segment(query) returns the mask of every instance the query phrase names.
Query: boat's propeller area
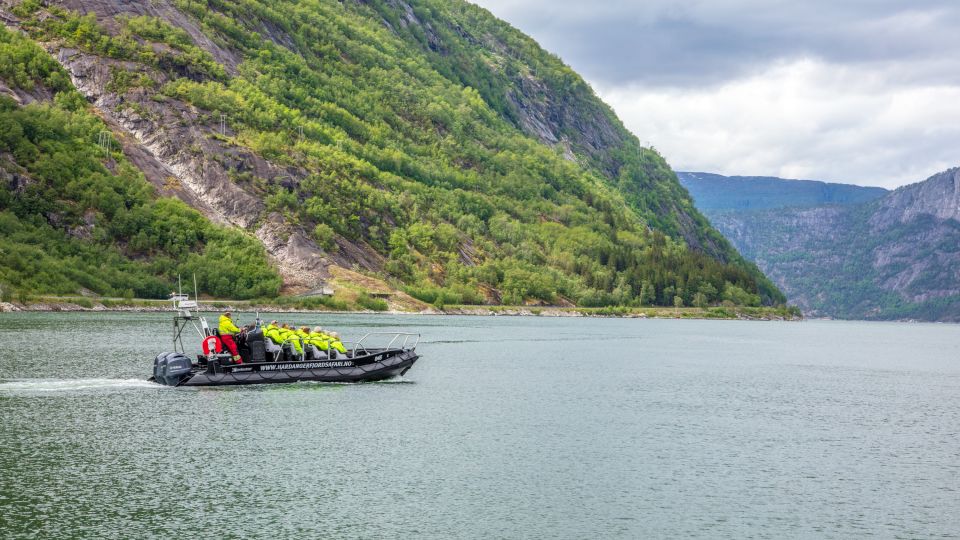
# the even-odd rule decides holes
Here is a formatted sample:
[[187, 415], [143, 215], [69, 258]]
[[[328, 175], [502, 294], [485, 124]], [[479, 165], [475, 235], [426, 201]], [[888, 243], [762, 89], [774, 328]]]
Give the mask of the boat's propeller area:
[[158, 383], [170, 386], [176, 386], [186, 377], [190, 375], [192, 368], [192, 361], [182, 353], [176, 352], [166, 352], [160, 354], [155, 358], [154, 365], [154, 378]]

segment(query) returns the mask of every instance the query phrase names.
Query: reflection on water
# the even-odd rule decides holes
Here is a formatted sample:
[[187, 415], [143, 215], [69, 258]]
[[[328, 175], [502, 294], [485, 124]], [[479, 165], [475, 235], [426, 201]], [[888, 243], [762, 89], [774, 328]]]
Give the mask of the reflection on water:
[[957, 326], [811, 322], [787, 323], [476, 317], [277, 315], [295, 322], [336, 328], [352, 339], [374, 330], [421, 331], [421, 361], [402, 379], [371, 384], [300, 384], [173, 390], [146, 382], [155, 354], [169, 348], [170, 319], [160, 314], [1, 314], [0, 329], [0, 525], [5, 537], [199, 537], [533, 537], [537, 538], [950, 537], [960, 531], [960, 330]]

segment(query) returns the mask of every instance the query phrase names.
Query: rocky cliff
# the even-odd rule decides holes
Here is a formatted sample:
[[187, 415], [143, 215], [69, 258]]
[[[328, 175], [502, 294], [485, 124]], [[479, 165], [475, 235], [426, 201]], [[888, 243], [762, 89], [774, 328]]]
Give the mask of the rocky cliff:
[[960, 320], [960, 169], [953, 169], [936, 175], [922, 182], [903, 187], [871, 201], [859, 204], [780, 208], [755, 211], [715, 208], [706, 211], [711, 220], [746, 256], [757, 263], [805, 313], [815, 316], [880, 319]]
[[936, 175], [923, 182], [903, 187], [883, 198], [870, 221], [871, 225], [878, 230], [889, 228], [898, 223], [908, 223], [924, 216], [930, 216], [939, 221], [951, 220], [960, 221], [960, 169], [952, 169]]

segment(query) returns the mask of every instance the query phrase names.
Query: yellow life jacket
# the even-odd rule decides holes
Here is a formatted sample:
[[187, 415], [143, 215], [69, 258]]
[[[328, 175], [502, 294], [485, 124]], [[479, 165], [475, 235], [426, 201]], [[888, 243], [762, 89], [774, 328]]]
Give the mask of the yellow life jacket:
[[309, 343], [315, 346], [323, 351], [327, 351], [329, 348], [329, 337], [322, 333], [312, 332], [309, 335]]
[[289, 329], [280, 328], [281, 336], [282, 340], [291, 343], [294, 348], [298, 353], [303, 354], [303, 349], [300, 340], [295, 332]]
[[230, 318], [225, 315], [221, 315], [219, 319], [219, 330], [220, 334], [235, 334], [240, 332], [240, 329], [234, 324]]
[[264, 336], [274, 342], [275, 344], [280, 345], [283, 340], [279, 331], [280, 329], [276, 326], [272, 324], [268, 324], [264, 329]]

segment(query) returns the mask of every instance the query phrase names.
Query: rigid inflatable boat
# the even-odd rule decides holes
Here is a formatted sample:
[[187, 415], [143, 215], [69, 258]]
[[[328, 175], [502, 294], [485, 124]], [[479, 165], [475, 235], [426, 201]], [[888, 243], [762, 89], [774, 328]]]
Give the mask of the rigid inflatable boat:
[[[242, 361], [234, 362], [232, 355], [220, 347], [218, 332], [209, 328], [205, 318], [191, 314], [191, 309], [199, 309], [196, 302], [181, 294], [171, 295], [177, 312], [174, 318], [174, 351], [161, 353], [155, 357], [151, 381], [170, 386], [210, 386], [305, 382], [354, 382], [377, 381], [404, 375], [420, 357], [415, 353], [420, 335], [405, 333], [368, 333], [350, 347], [345, 354], [334, 351], [322, 352], [312, 347], [304, 348], [304, 353], [298, 353], [292, 343], [286, 342], [278, 346], [264, 337], [259, 316], [255, 325], [245, 328], [234, 338]], [[204, 352], [193, 359], [186, 355], [183, 344], [183, 331], [192, 325], [201, 338]], [[381, 342], [381, 346], [373, 346], [372, 342]]]

